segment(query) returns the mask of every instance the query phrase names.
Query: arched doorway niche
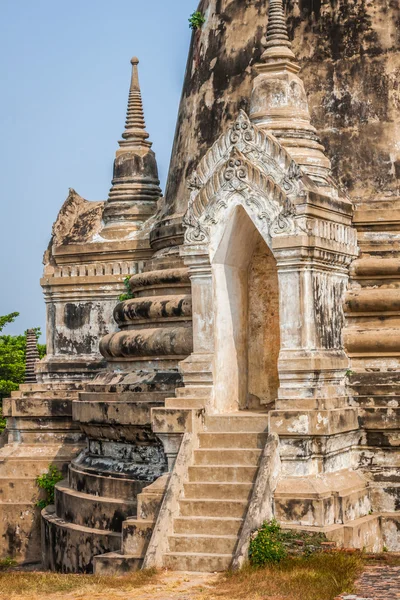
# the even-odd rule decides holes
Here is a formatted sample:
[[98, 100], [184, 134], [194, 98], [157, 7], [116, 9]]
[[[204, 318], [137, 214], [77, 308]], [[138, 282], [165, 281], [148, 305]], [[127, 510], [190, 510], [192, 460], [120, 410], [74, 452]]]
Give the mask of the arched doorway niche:
[[214, 392], [213, 403], [215, 412], [227, 412], [246, 409], [264, 409], [273, 407], [279, 389], [278, 361], [280, 348], [279, 287], [277, 265], [272, 252], [243, 207], [239, 205], [233, 209], [216, 251], [212, 258], [212, 274], [215, 314], [214, 341]]

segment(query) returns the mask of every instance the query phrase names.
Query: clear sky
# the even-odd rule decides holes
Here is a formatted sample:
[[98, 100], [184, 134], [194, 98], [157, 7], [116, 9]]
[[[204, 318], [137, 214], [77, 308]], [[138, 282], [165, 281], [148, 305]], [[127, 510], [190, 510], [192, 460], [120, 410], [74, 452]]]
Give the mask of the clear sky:
[[21, 315], [4, 333], [21, 334], [27, 327], [45, 326], [45, 306], [39, 281], [42, 273], [42, 257], [49, 240], [53, 222], [71, 187], [88, 200], [106, 200], [110, 185], [113, 159], [119, 137], [123, 130], [130, 78], [130, 58], [136, 54], [140, 60], [139, 71], [147, 127], [157, 156], [161, 182], [164, 190], [190, 38], [188, 19], [197, 6], [197, 0], [117, 0], [0, 0], [1, 13], [0, 26], [0, 167], [1, 185], [0, 240], [0, 316], [17, 310]]

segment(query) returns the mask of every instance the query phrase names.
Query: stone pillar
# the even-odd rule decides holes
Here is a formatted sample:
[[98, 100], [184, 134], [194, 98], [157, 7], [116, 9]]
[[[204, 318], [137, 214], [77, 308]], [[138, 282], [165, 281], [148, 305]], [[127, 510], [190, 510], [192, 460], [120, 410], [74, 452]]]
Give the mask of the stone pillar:
[[[344, 397], [344, 376], [350, 362], [342, 347], [343, 312], [342, 305], [348, 279], [348, 264], [352, 258], [351, 253], [344, 261], [342, 253], [336, 254], [326, 249], [324, 258], [313, 242], [304, 235], [304, 239], [274, 238], [273, 243], [274, 253], [277, 259], [280, 288], [281, 348], [279, 362], [280, 387], [278, 404], [280, 408], [291, 408], [295, 399], [298, 407], [317, 408], [319, 398]], [[318, 244], [327, 245], [325, 240], [320, 239]]]
[[180, 253], [185, 265], [189, 268], [189, 276], [191, 281], [193, 322], [193, 353], [186, 359], [180, 363], [180, 369], [182, 373], [185, 387], [177, 390], [177, 396], [187, 398], [188, 407], [198, 408], [210, 398], [213, 380], [212, 371], [212, 363], [214, 348], [214, 326], [212, 269], [207, 246], [200, 244], [195, 246], [181, 246]]

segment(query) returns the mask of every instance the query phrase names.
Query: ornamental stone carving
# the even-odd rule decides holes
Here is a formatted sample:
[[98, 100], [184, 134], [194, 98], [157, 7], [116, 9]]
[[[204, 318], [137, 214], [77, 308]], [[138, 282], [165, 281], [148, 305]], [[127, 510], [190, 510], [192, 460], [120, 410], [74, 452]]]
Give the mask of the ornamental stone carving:
[[184, 223], [186, 228], [185, 239], [186, 244], [208, 243], [209, 235], [209, 226], [218, 222], [221, 211], [226, 208], [234, 196], [241, 195], [243, 204], [262, 222], [270, 237], [295, 232], [296, 226], [294, 218], [296, 214], [294, 200], [305, 195], [303, 179], [307, 178], [307, 187], [315, 187], [275, 139], [253, 125], [244, 111], [240, 111], [239, 116], [226, 133], [221, 136], [205, 156], [189, 181], [190, 197]]

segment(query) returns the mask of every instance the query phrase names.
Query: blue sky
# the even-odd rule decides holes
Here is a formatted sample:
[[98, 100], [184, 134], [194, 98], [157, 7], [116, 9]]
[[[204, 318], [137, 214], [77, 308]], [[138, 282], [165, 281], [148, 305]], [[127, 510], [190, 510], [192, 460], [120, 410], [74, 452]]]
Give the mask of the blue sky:
[[0, 316], [17, 310], [21, 317], [4, 332], [21, 334], [27, 327], [45, 326], [45, 306], [39, 282], [42, 271], [42, 257], [49, 240], [52, 225], [71, 186], [88, 201], [106, 199], [111, 179], [113, 158], [124, 123], [130, 76], [130, 58], [136, 54], [140, 60], [139, 71], [147, 125], [157, 157], [163, 190], [165, 185], [190, 37], [188, 18], [196, 8], [197, 1], [180, 0], [166, 1], [119, 0], [115, 2], [104, 0], [1, 0], [0, 43], [0, 173], [1, 177], [0, 256]]

